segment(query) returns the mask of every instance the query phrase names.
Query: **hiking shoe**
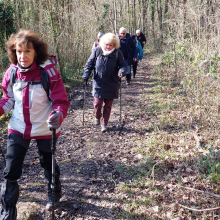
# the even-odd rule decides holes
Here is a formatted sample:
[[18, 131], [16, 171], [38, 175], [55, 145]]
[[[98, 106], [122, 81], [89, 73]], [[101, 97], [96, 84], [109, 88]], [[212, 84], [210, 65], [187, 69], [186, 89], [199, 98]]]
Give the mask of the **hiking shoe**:
[[[50, 197], [49, 199], [46, 206], [46, 210], [51, 211], [52, 211], [52, 207], [53, 209], [52, 204], [52, 200]], [[58, 200], [54, 202], [54, 210], [58, 208], [60, 204], [60, 200]]]
[[125, 84], [130, 85], [130, 81], [126, 81], [128, 82]]
[[107, 125], [101, 125], [101, 130], [102, 132], [106, 132], [107, 130]]
[[95, 118], [94, 123], [95, 125], [99, 125], [100, 123], [100, 119]]

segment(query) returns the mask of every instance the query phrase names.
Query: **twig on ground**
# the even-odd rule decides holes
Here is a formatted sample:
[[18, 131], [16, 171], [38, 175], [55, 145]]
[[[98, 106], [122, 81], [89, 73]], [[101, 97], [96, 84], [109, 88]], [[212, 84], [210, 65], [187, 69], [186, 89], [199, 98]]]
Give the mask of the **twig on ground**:
[[154, 183], [155, 185], [154, 180], [154, 170], [155, 166], [162, 163], [163, 162], [158, 162], [155, 164], [154, 165], [152, 169], [151, 177], [153, 177], [153, 186], [154, 188]]
[[220, 198], [220, 195], [219, 195], [212, 193], [200, 190], [188, 187], [185, 187], [180, 185], [176, 185], [177, 187], [186, 189], [195, 191], [200, 193], [204, 193], [209, 195], [212, 196], [219, 198]]
[[212, 211], [220, 209], [220, 207], [211, 208], [205, 209], [196, 209], [185, 206], [179, 203], [178, 203], [180, 206], [184, 208], [192, 211], [201, 212], [208, 211]]
[[116, 183], [113, 177], [113, 172], [115, 172], [115, 170], [111, 173], [111, 177], [115, 185], [115, 187], [113, 188], [115, 188], [117, 184]]

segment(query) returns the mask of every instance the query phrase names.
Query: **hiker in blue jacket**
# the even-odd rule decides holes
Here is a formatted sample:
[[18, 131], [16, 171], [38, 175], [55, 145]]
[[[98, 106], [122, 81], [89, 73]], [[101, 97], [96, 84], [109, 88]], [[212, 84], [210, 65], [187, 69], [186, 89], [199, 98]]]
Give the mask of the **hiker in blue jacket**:
[[135, 35], [131, 35], [131, 37], [135, 43], [138, 53], [137, 61], [134, 61], [133, 64], [133, 77], [134, 79], [137, 71], [137, 66], [139, 61], [141, 62], [143, 58], [143, 52], [142, 48], [141, 43], [137, 40]]
[[135, 44], [135, 43], [130, 36], [129, 32], [128, 34], [126, 28], [122, 27], [121, 27], [119, 31], [120, 45], [120, 50], [121, 50], [125, 60], [127, 68], [126, 77], [127, 85], [130, 85], [131, 77], [131, 65], [133, 65], [133, 62], [137, 60], [137, 50]]
[[[85, 66], [84, 71], [83, 78], [86, 84], [94, 68], [93, 84], [93, 88], [92, 93], [94, 97], [93, 103], [95, 112], [95, 125], [99, 125], [101, 122], [101, 131], [103, 132], [107, 131], [107, 126], [110, 116], [113, 100], [118, 98], [119, 94], [119, 79], [125, 75], [126, 71], [126, 65], [123, 56], [122, 52], [118, 49], [120, 44], [119, 39], [116, 35], [111, 33], [106, 33], [108, 34], [103, 35], [100, 41], [100, 47], [94, 48]], [[103, 107], [103, 114], [102, 111], [102, 105]]]

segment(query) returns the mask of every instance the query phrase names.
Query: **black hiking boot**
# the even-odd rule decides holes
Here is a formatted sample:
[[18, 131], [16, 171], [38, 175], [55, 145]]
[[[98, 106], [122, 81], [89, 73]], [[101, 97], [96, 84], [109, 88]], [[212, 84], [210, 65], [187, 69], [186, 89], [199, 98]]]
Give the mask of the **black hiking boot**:
[[[55, 172], [55, 196], [54, 209], [58, 208], [58, 207], [60, 204], [60, 200], [62, 196], [62, 192], [60, 178], [60, 171], [58, 166], [56, 163]], [[49, 175], [48, 176], [49, 172], [48, 170], [45, 170], [45, 175], [48, 180], [49, 180], [48, 183], [48, 201], [46, 207], [46, 208], [48, 211], [52, 211], [52, 196], [51, 179], [51, 174]]]
[[1, 192], [1, 200], [2, 206], [0, 210], [0, 220], [16, 220], [17, 218], [17, 212], [16, 205], [19, 195], [19, 187], [17, 181], [12, 181], [6, 180], [2, 183]]
[[[51, 196], [48, 200], [46, 207], [46, 210], [51, 211], [53, 210], [52, 202], [52, 198]], [[54, 210], [58, 208], [60, 204], [60, 199], [56, 200], [55, 199], [54, 206]]]
[[[59, 184], [56, 180], [55, 193], [55, 198], [54, 205], [54, 209], [58, 208], [60, 204], [60, 200], [62, 196], [62, 193], [60, 181], [59, 180]], [[52, 190], [50, 185], [49, 184], [48, 182], [48, 198], [49, 198], [47, 203], [46, 208], [48, 211], [52, 211]]]

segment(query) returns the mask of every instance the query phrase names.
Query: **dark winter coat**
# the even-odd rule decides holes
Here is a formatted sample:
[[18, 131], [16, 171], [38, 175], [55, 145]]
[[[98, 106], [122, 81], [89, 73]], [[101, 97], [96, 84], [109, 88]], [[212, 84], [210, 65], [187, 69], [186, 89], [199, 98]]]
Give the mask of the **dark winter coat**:
[[93, 85], [93, 90], [92, 92], [93, 96], [102, 99], [117, 99], [118, 97], [119, 83], [119, 79], [118, 74], [122, 74], [124, 76], [126, 73], [126, 65], [121, 51], [116, 49], [109, 55], [104, 57], [102, 48], [98, 47], [93, 49], [84, 69], [83, 78], [83, 79], [87, 79], [89, 78], [94, 68]]
[[136, 58], [137, 60], [137, 49], [135, 43], [131, 37], [130, 38], [130, 34], [127, 33], [126, 36], [126, 45], [128, 57], [127, 59], [128, 61], [128, 65], [132, 65], [133, 63], [133, 59]]
[[137, 39], [141, 44], [142, 48], [144, 47], [143, 41], [144, 42], [146, 43], [146, 39], [145, 35], [141, 32], [139, 36], [136, 35]]

